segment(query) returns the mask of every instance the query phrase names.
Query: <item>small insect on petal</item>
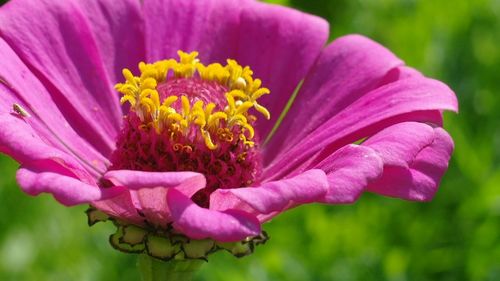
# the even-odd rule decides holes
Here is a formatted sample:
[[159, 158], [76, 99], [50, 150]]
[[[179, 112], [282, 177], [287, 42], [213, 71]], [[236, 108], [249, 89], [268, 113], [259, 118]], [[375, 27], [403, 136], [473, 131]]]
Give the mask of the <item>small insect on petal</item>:
[[30, 115], [23, 107], [22, 108], [19, 104], [15, 103], [14, 102], [13, 107], [14, 112], [15, 112], [23, 117], [30, 117]]
[[9, 87], [10, 86], [5, 79], [1, 76], [0, 77], [0, 84], [4, 84], [4, 85]]

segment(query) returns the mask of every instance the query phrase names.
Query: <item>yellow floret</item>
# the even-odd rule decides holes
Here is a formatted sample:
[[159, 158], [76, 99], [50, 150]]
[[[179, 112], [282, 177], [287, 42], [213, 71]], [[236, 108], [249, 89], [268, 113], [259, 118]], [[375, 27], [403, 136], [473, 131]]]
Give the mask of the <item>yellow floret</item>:
[[[270, 93], [269, 89], [261, 87], [263, 81], [253, 78], [253, 71], [247, 66], [243, 67], [234, 60], [228, 59], [226, 66], [216, 63], [205, 65], [198, 60], [198, 52], [186, 53], [178, 50], [179, 60], [170, 59], [149, 63], [139, 62], [140, 75], [135, 77], [129, 69], [123, 69], [123, 75], [126, 82], [116, 84], [115, 89], [123, 95], [119, 101], [123, 104], [128, 102], [144, 124], [153, 126], [158, 134], [168, 131], [172, 137], [178, 132], [188, 133], [190, 126], [196, 126], [208, 149], [216, 149], [218, 144], [214, 142], [214, 135], [222, 140], [230, 142], [237, 141], [233, 136], [233, 131], [240, 132], [238, 138], [249, 146], [255, 145], [251, 140], [255, 134], [252, 124], [256, 118], [247, 112], [253, 108], [269, 120], [270, 112], [256, 101], [261, 97]], [[228, 89], [226, 96], [226, 106], [219, 111], [215, 111], [216, 104], [210, 102], [206, 104], [200, 100], [191, 100], [186, 96], [168, 96], [161, 101], [157, 88], [159, 84], [173, 77], [199, 79], [206, 81], [215, 82]]]

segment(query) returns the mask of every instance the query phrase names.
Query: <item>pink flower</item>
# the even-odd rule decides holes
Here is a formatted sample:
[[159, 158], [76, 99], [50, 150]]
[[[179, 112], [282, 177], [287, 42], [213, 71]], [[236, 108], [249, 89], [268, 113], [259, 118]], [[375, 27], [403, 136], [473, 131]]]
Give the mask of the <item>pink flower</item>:
[[[432, 200], [452, 153], [454, 143], [442, 127], [442, 110], [457, 111], [457, 101], [453, 92], [443, 83], [426, 77], [409, 67], [384, 47], [360, 35], [343, 36], [324, 47], [328, 36], [328, 24], [322, 19], [287, 8], [250, 1], [194, 0], [102, 0], [84, 1], [12, 0], [0, 9], [0, 93], [0, 150], [22, 164], [17, 173], [18, 184], [28, 194], [50, 193], [63, 205], [90, 204], [120, 221], [144, 227], [166, 228], [171, 224], [175, 231], [194, 239], [210, 238], [217, 241], [238, 241], [261, 233], [261, 225], [282, 212], [301, 204], [318, 202], [332, 204], [353, 203], [365, 190], [408, 200]], [[155, 128], [157, 137], [143, 135], [131, 140], [141, 125], [152, 124], [161, 117], [147, 117], [152, 112], [150, 107], [120, 106], [120, 96], [112, 86], [123, 82], [122, 71], [125, 67], [138, 74], [137, 64], [142, 61], [153, 62], [177, 57], [177, 50], [198, 51], [201, 62], [226, 64], [226, 59], [234, 59], [242, 65], [248, 65], [271, 93], [257, 100], [236, 96], [235, 110], [248, 101], [249, 110], [241, 112], [246, 119], [229, 128], [230, 109], [224, 107], [226, 90], [236, 89], [248, 94], [249, 80], [242, 75], [223, 83], [222, 90], [208, 90], [206, 82], [182, 82], [178, 91], [167, 87], [168, 77], [151, 87], [163, 101], [168, 94], [179, 97], [178, 105], [169, 107], [190, 122], [181, 136], [185, 141], [181, 144], [210, 157], [206, 166], [189, 166], [170, 158], [177, 150], [162, 152], [154, 141], [162, 140], [164, 129]], [[190, 113], [195, 111], [194, 102], [201, 99], [205, 105], [211, 100], [225, 116], [210, 129], [198, 115], [188, 115], [181, 107], [180, 100], [190, 86], [208, 92], [208, 97], [190, 96]], [[220, 124], [225, 124], [237, 138], [226, 146], [209, 142]], [[303, 79], [300, 90], [277, 130], [272, 129], [295, 89]], [[254, 145], [245, 146], [251, 129], [255, 130]], [[250, 153], [243, 167], [236, 157], [244, 152]], [[226, 160], [215, 156], [223, 148], [231, 152]], [[220, 161], [225, 171], [206, 172]], [[191, 81], [193, 73], [174, 76]], [[206, 141], [206, 147], [192, 143], [193, 139]], [[269, 121], [262, 117], [266, 109], [271, 113]], [[187, 63], [199, 64], [192, 57]], [[249, 116], [260, 116], [256, 121]]]

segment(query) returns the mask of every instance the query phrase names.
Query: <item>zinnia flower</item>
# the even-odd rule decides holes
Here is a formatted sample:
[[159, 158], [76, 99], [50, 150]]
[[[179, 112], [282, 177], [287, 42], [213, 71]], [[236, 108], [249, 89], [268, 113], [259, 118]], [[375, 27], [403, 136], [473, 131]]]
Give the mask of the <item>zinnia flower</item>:
[[239, 246], [262, 242], [265, 237], [260, 226], [288, 209], [307, 203], [341, 204], [354, 202], [365, 191], [408, 200], [432, 200], [454, 148], [450, 137], [442, 127], [442, 110], [457, 110], [456, 96], [445, 84], [426, 77], [409, 67], [384, 47], [360, 35], [343, 36], [325, 47], [329, 26], [324, 20], [288, 8], [251, 1], [210, 0], [98, 0], [86, 1], [12, 0], [0, 9], [0, 112], [0, 150], [21, 163], [16, 178], [22, 190], [31, 195], [50, 193], [63, 205], [90, 204], [90, 223], [110, 217], [118, 225], [118, 231], [110, 240], [120, 250], [143, 252], [165, 259], [176, 257], [199, 258], [218, 248], [225, 248], [240, 256], [253, 249], [237, 249], [227, 243], [242, 241]]

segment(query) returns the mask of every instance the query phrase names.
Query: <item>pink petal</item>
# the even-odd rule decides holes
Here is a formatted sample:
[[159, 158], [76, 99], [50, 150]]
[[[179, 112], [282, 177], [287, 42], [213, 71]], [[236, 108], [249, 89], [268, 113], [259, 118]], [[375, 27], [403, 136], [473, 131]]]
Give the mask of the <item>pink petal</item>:
[[411, 78], [423, 78], [424, 76], [418, 71], [413, 68], [406, 66], [402, 65], [392, 69], [385, 75], [384, 79], [380, 82], [380, 86], [384, 85], [400, 80]]
[[[0, 32], [3, 38], [21, 58], [49, 92], [52, 99], [66, 119], [67, 123], [86, 139], [104, 155], [108, 155], [114, 146], [114, 138], [119, 129], [121, 121], [121, 108], [106, 69], [103, 64], [103, 59], [95, 39], [99, 34], [93, 35], [89, 22], [81, 8], [75, 1], [23, 0], [17, 0], [7, 4], [0, 11]], [[30, 92], [31, 97], [35, 96]]]
[[191, 199], [175, 189], [170, 189], [167, 195], [167, 199], [174, 222], [173, 226], [177, 230], [194, 239], [200, 239], [211, 238], [218, 241], [225, 242], [230, 242], [239, 241], [249, 236], [258, 235], [261, 231], [260, 224], [256, 217], [243, 211], [235, 210], [218, 211], [202, 208], [195, 204]]
[[134, 207], [148, 224], [158, 227], [162, 228], [166, 228], [168, 223], [172, 221], [171, 213], [167, 201], [167, 197], [168, 189], [163, 187], [151, 187], [147, 188], [136, 190], [138, 191], [132, 190], [130, 192], [131, 200]]
[[376, 179], [381, 175], [383, 168], [383, 164], [382, 160], [376, 152], [372, 148], [352, 144], [341, 148], [317, 165], [315, 167], [323, 170], [327, 175], [329, 186], [328, 191], [321, 202], [333, 204], [346, 203], [351, 203], [357, 200], [368, 184], [372, 181]]
[[53, 164], [47, 161], [26, 166], [22, 166], [17, 172], [16, 177], [19, 184], [23, 191], [31, 195], [37, 195], [43, 192], [52, 194], [56, 200], [67, 206], [93, 202], [91, 201], [101, 200], [117, 196], [126, 191], [126, 189], [121, 187], [103, 188], [85, 183], [78, 179], [55, 172], [47, 171]]
[[2, 61], [2, 67], [0, 70], [0, 91], [2, 98], [0, 101], [0, 114], [13, 113], [13, 103], [21, 105], [31, 116], [28, 118], [24, 118], [34, 130], [36, 134], [46, 142], [62, 151], [75, 156], [78, 161], [89, 168], [89, 171], [95, 174], [101, 172], [106, 169], [107, 159], [90, 144], [81, 138], [79, 134], [70, 125], [60, 111], [61, 104], [56, 104], [52, 96], [34, 74], [28, 68], [7, 44], [4, 40], [0, 38], [0, 61]]
[[382, 177], [368, 186], [368, 190], [385, 195], [411, 200], [424, 201], [431, 200], [437, 190], [440, 180], [447, 168], [450, 157], [453, 150], [453, 142], [450, 136], [441, 128], [434, 128], [428, 125], [420, 123], [408, 122], [392, 126], [384, 130], [367, 140], [363, 145], [374, 149], [382, 158], [384, 162], [384, 169]]
[[260, 116], [257, 122], [257, 130], [263, 138], [270, 132], [290, 97], [299, 83], [306, 75], [322, 50], [328, 38], [329, 28], [328, 23], [323, 19], [288, 8], [255, 2], [255, 5], [249, 5], [248, 9], [242, 10], [240, 26], [240, 37], [238, 47], [238, 54], [236, 58], [241, 64], [250, 65], [255, 73], [255, 77], [262, 79], [264, 86], [270, 88], [271, 94], [262, 98], [258, 101], [271, 112], [271, 119], [267, 120]]
[[290, 148], [266, 168], [264, 177], [278, 178], [293, 171], [300, 164], [322, 150], [325, 152], [320, 155], [319, 160], [341, 147], [370, 135], [381, 129], [402, 121], [409, 116], [415, 115], [419, 119], [423, 116], [429, 116], [435, 119], [435, 115], [427, 113], [437, 110], [457, 110], [457, 100], [453, 92], [444, 84], [435, 80], [423, 78], [401, 79], [374, 90], [360, 98], [338, 114], [334, 116], [303, 139], [296, 145]]
[[145, 217], [140, 215], [132, 201], [130, 192], [123, 192], [123, 193], [115, 197], [103, 200], [94, 201], [90, 204], [96, 208], [115, 218], [134, 224], [139, 225], [145, 225]]
[[112, 84], [123, 82], [122, 69], [127, 68], [135, 71], [139, 62], [145, 59], [144, 23], [141, 4], [138, 0], [87, 0], [74, 2], [80, 6], [82, 12], [86, 18], [94, 38], [106, 71]]
[[[238, 204], [234, 197], [242, 201], [247, 205], [250, 206], [260, 214], [269, 214], [273, 212], [282, 212], [291, 207], [301, 204], [311, 203], [320, 200], [325, 194], [328, 188], [328, 184], [326, 176], [322, 170], [314, 169], [305, 172], [292, 178], [271, 182], [264, 183], [257, 187], [253, 187], [229, 189], [220, 189], [215, 191], [211, 196], [211, 208], [221, 208], [226, 201], [233, 202]], [[231, 207], [226, 204], [226, 208]]]
[[202, 1], [194, 0], [150, 0], [144, 2], [146, 29], [148, 60], [153, 61], [176, 56], [177, 49], [188, 51], [198, 50], [202, 61], [225, 63], [226, 58], [234, 58], [241, 64], [251, 66], [255, 73], [255, 77], [262, 79], [264, 86], [270, 88], [272, 94], [261, 99], [263, 105], [268, 107], [272, 117], [270, 121], [260, 118], [258, 125], [259, 134], [263, 137], [269, 132], [298, 83], [303, 79], [324, 45], [328, 36], [328, 25], [326, 21], [288, 8], [251, 1], [213, 0]]
[[127, 187], [131, 192], [131, 200], [136, 209], [140, 211], [141, 215], [151, 224], [166, 227], [166, 223], [171, 222], [171, 217], [167, 200], [167, 189], [174, 187], [186, 196], [190, 197], [199, 190], [205, 187], [206, 183], [205, 177], [201, 174], [193, 172], [149, 172], [126, 170], [113, 170], [106, 173], [103, 178], [111, 181], [114, 185]]
[[9, 154], [16, 160], [23, 164], [17, 173], [17, 180], [22, 190], [31, 195], [37, 195], [43, 192], [50, 193], [60, 202], [65, 205], [75, 205], [104, 199], [116, 196], [125, 191], [123, 188], [114, 188], [102, 189], [98, 187], [93, 176], [90, 175], [74, 158], [59, 150], [47, 144], [41, 139], [37, 135], [29, 125], [25, 121], [13, 116], [2, 114], [0, 118], [0, 151]]
[[245, 201], [237, 197], [229, 191], [232, 189], [219, 189], [215, 191], [210, 195], [210, 202], [209, 207], [211, 210], [224, 211], [229, 209], [233, 209], [243, 211], [257, 216], [261, 213]]
[[183, 192], [186, 196], [191, 196], [199, 190], [205, 187], [206, 181], [204, 175], [198, 173], [192, 172], [150, 172], [130, 170], [112, 170], [104, 174], [103, 178], [110, 181], [119, 186], [125, 186], [129, 189], [136, 190], [147, 188], [163, 187], [164, 188], [178, 187], [182, 186]]
[[147, 56], [147, 61], [152, 62], [159, 60], [177, 57], [177, 50], [190, 51], [199, 51], [202, 62], [224, 62], [228, 58], [234, 58], [235, 52], [234, 46], [237, 42], [240, 13], [241, 8], [248, 5], [246, 1], [208, 0], [204, 1], [190, 0], [150, 0], [143, 2], [145, 18], [145, 29]]
[[[266, 147], [266, 160], [269, 161], [281, 151], [296, 144], [319, 126], [367, 93], [381, 85], [381, 81], [395, 68], [404, 63], [388, 50], [374, 41], [359, 35], [348, 35], [335, 40], [321, 52], [320, 56], [305, 80], [294, 102], [273, 138]], [[282, 139], [288, 139], [284, 143]]]
[[0, 114], [0, 147], [0, 152], [8, 154], [21, 164], [30, 166], [33, 163], [47, 161], [57, 163], [70, 173], [66, 175], [75, 176], [89, 184], [95, 184], [95, 178], [88, 173], [75, 158], [52, 146], [47, 144], [44, 140], [40, 138], [28, 123], [18, 117], [8, 114]]

